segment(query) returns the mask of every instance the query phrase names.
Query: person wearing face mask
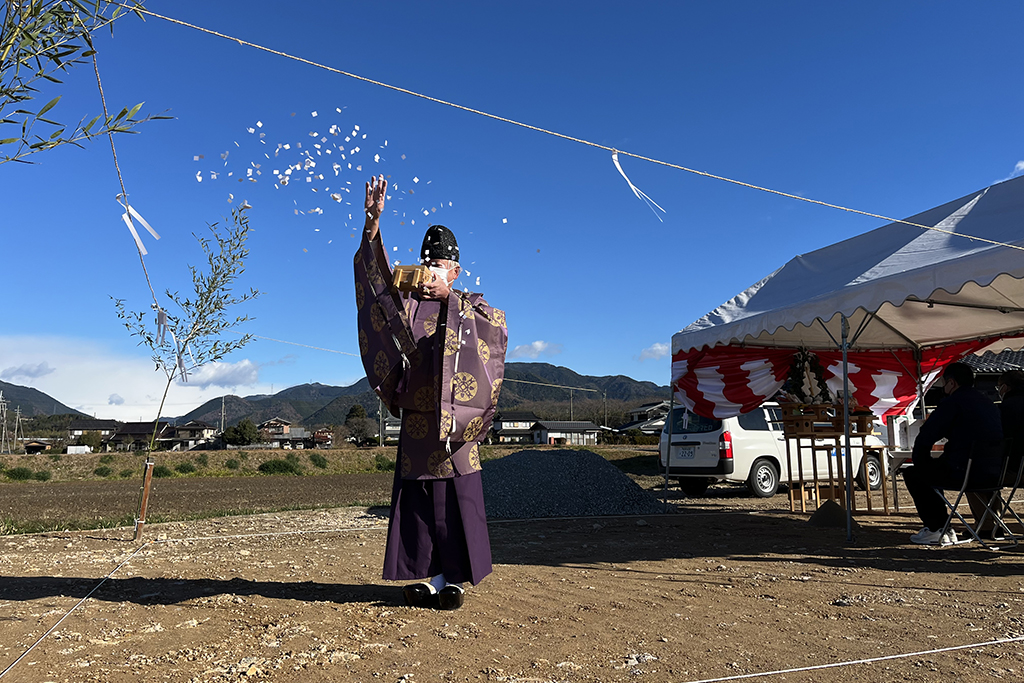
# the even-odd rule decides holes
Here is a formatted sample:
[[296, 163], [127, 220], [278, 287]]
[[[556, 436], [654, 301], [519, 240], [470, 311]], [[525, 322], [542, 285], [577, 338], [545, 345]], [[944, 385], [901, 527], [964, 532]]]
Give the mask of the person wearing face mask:
[[386, 199], [387, 181], [381, 176], [366, 183], [365, 227], [354, 265], [360, 353], [369, 382], [391, 413], [402, 418], [382, 578], [398, 581], [419, 581], [402, 589], [409, 606], [456, 609], [464, 603], [464, 583], [477, 584], [492, 570], [482, 487], [479, 445], [490, 429], [503, 378], [507, 333], [504, 312], [489, 305], [479, 293], [460, 292], [453, 287], [461, 272], [456, 236], [445, 226], [431, 225], [423, 239], [420, 256], [432, 276], [415, 291], [402, 294], [392, 287], [392, 271], [380, 232], [380, 218]]
[[[999, 411], [990, 400], [974, 388], [974, 374], [969, 365], [957, 362], [946, 366], [942, 378], [945, 397], [924, 422], [914, 442], [912, 454], [913, 467], [904, 470], [904, 481], [925, 527], [911, 537], [911, 542], [919, 544], [948, 545], [957, 541], [955, 532], [950, 528], [944, 535], [942, 530], [948, 515], [946, 505], [933, 489], [958, 490], [964, 481], [968, 460], [972, 460], [969, 484], [979, 487], [994, 485], [999, 476], [1002, 465], [1001, 449], [1002, 433]], [[931, 457], [932, 446], [943, 437], [947, 440], [940, 457]]]

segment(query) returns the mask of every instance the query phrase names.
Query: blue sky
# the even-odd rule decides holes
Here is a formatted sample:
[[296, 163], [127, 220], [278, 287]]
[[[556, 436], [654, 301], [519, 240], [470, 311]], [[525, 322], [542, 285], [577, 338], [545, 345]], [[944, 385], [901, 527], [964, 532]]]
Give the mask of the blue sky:
[[[112, 108], [146, 101], [145, 111], [175, 116], [114, 139], [132, 204], [163, 237], [158, 243], [145, 234], [148, 266], [157, 290], [188, 287], [187, 266], [200, 258], [192, 236], [246, 199], [251, 205], [251, 255], [242, 282], [265, 293], [244, 310], [255, 318], [245, 331], [317, 347], [357, 352], [351, 262], [359, 232], [359, 192], [370, 173], [384, 173], [398, 184], [381, 227], [395, 258], [410, 262], [429, 223], [445, 223], [459, 235], [466, 285], [508, 312], [511, 359], [547, 361], [593, 375], [621, 374], [667, 384], [671, 335], [793, 257], [878, 226], [880, 221], [746, 189], [626, 157], [620, 162], [632, 181], [665, 209], [662, 222], [634, 196], [605, 151], [533, 132], [358, 81], [155, 19], [128, 18], [96, 42], [105, 91]], [[344, 3], [196, 2], [149, 1], [151, 10], [391, 84], [615, 148], [805, 196], [901, 219], [1024, 170], [1022, 4], [1009, 2], [721, 3]], [[83, 149], [63, 149], [0, 168], [6, 314], [0, 327], [0, 379], [33, 386], [89, 413], [125, 419], [152, 418], [163, 380], [117, 321], [110, 296], [144, 309], [149, 299], [132, 240], [120, 219], [117, 177], [104, 139]], [[165, 414], [177, 415], [221, 393], [262, 393], [309, 381], [347, 385], [363, 375], [358, 358], [259, 339], [171, 393]], [[90, 67], [71, 72], [54, 115], [65, 122], [100, 112]], [[326, 177], [275, 189], [274, 176], [326, 135], [316, 169]], [[237, 181], [259, 163], [258, 182]]]

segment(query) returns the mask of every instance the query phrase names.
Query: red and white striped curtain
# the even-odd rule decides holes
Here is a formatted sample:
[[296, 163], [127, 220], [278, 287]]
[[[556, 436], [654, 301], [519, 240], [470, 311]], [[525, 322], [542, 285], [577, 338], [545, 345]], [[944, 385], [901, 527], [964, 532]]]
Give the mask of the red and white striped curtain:
[[[771, 349], [726, 346], [675, 353], [672, 362], [672, 385], [677, 401], [697, 415], [721, 419], [748, 412], [770, 399], [781, 389], [789, 375], [796, 349]], [[905, 413], [917, 396], [917, 361], [909, 348], [884, 351], [848, 351], [849, 380], [854, 401], [880, 417]], [[924, 349], [921, 361], [922, 386], [927, 389], [947, 365], [994, 342], [995, 338]], [[839, 395], [843, 387], [841, 350], [814, 351], [824, 369], [824, 378], [833, 395]]]

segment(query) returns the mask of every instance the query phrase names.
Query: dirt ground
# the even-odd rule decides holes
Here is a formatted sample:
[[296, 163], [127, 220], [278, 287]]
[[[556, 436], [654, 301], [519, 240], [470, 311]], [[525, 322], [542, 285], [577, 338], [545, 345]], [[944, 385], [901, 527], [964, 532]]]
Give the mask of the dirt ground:
[[[468, 592], [465, 607], [452, 613], [404, 607], [398, 585], [380, 581], [386, 509], [354, 507], [177, 522], [147, 526], [147, 545], [133, 543], [131, 528], [0, 537], [0, 672], [10, 665], [84, 597], [90, 597], [2, 678], [7, 681], [511, 681], [698, 681], [939, 649], [1022, 635], [1022, 553], [995, 554], [973, 546], [938, 548], [910, 546], [906, 539], [917, 527], [911, 514], [861, 516], [855, 542], [847, 543], [845, 529], [810, 527], [807, 515], [791, 514], [783, 496], [764, 501], [747, 497], [742, 487], [715, 487], [708, 498], [686, 502], [673, 490], [680, 512], [658, 516], [493, 522], [490, 526], [495, 572]], [[782, 681], [979, 681], [1024, 679], [1024, 641], [757, 678]], [[389, 475], [357, 475], [375, 493]], [[659, 480], [642, 471], [631, 476], [649, 489]], [[291, 478], [305, 486], [328, 477]]]

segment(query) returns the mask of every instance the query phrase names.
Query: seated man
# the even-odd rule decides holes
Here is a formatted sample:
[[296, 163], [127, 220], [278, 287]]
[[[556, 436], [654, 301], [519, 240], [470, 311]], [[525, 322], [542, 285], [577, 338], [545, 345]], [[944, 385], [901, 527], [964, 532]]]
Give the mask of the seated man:
[[[1017, 478], [1024, 447], [1024, 373], [1019, 370], [1012, 370], [1003, 373], [997, 380], [996, 389], [1001, 399], [999, 406], [1003, 436], [1003, 449], [1007, 462], [1002, 487], [1011, 488], [1017, 484]], [[984, 515], [988, 494], [968, 494], [967, 496], [973, 515], [977, 521]], [[994, 519], [991, 512], [978, 532], [984, 538], [999, 538], [1000, 533], [996, 531]], [[1002, 504], [997, 500], [992, 510], [996, 514], [1002, 514]]]
[[[945, 369], [942, 379], [945, 397], [924, 423], [914, 443], [912, 456], [913, 466], [904, 470], [905, 483], [925, 526], [909, 540], [919, 544], [950, 544], [956, 542], [956, 534], [951, 528], [943, 535], [942, 530], [948, 515], [947, 506], [933, 488], [959, 490], [963, 483], [968, 461], [974, 459], [971, 469], [970, 486], [982, 487], [994, 485], [1000, 475], [1002, 430], [999, 411], [993, 403], [974, 388], [974, 372], [965, 363], [952, 363]], [[940, 458], [931, 457], [932, 446], [943, 437], [947, 440]]]

